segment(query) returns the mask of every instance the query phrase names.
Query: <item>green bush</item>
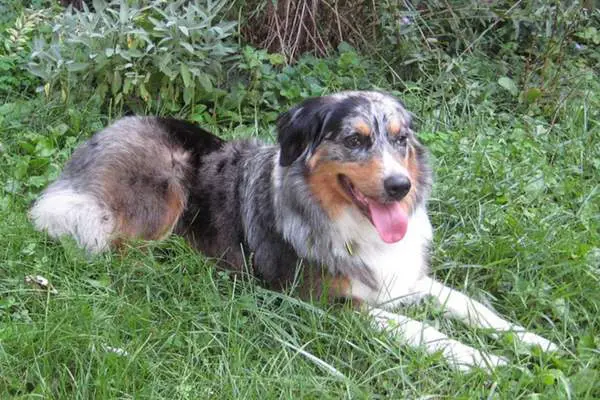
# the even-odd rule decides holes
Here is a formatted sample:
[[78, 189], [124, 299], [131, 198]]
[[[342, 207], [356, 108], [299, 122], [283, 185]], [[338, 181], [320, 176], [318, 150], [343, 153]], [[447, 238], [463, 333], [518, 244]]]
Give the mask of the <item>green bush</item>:
[[378, 53], [389, 67], [390, 78], [402, 86], [409, 87], [416, 82], [428, 96], [443, 99], [450, 113], [461, 115], [474, 111], [471, 106], [493, 101], [497, 110], [508, 111], [518, 108], [522, 111], [540, 113], [549, 119], [554, 118], [558, 110], [554, 99], [581, 94], [573, 89], [573, 83], [583, 70], [592, 73], [598, 64], [600, 52], [592, 47], [600, 43], [600, 35], [597, 29], [600, 19], [598, 10], [584, 9], [579, 1], [567, 1], [539, 0], [526, 2], [498, 1], [429, 1], [399, 2], [387, 0], [380, 3], [378, 10], [382, 39], [377, 47]]
[[308, 97], [318, 96], [336, 91], [354, 89], [371, 89], [376, 82], [381, 70], [378, 66], [359, 54], [347, 44], [342, 43], [336, 53], [325, 59], [304, 54], [294, 65], [286, 65], [284, 55], [260, 50], [247, 46], [242, 51], [240, 62], [236, 66], [237, 76], [231, 76], [229, 91], [225, 92], [219, 105], [220, 113], [238, 123], [255, 118], [258, 109], [261, 113], [261, 119], [266, 122], [274, 122], [279, 112]]
[[[22, 94], [27, 93], [31, 94], [39, 83], [38, 79], [27, 72], [25, 68], [28, 60], [27, 54], [31, 51], [32, 37], [37, 33], [43, 32], [43, 28], [52, 17], [53, 13], [53, 9], [21, 9], [13, 21], [8, 21], [0, 31], [0, 95], [7, 95], [14, 92]], [[8, 12], [7, 15], [12, 16], [17, 12], [13, 10], [13, 12]], [[0, 6], [0, 13], [4, 10]], [[16, 3], [13, 8], [18, 8]], [[4, 15], [2, 19], [7, 19]]]
[[[238, 16], [244, 32], [252, 29], [243, 13], [245, 2], [193, 1], [138, 0], [126, 2], [96, 2], [93, 12], [64, 12], [52, 24], [53, 34], [34, 42], [28, 69], [44, 80], [46, 93], [60, 93], [64, 99], [74, 94], [96, 95], [112, 108], [144, 112], [191, 113], [194, 118], [209, 123], [229, 121], [236, 123], [254, 118], [258, 110], [267, 114], [269, 122], [284, 107], [305, 97], [333, 90], [372, 87], [374, 75], [379, 86], [400, 91], [409, 97], [426, 97], [433, 100], [426, 106], [439, 108], [442, 118], [480, 113], [510, 112], [516, 108], [523, 112], [542, 116], [551, 122], [560, 116], [562, 103], [557, 104], [554, 99], [581, 96], [580, 88], [573, 84], [582, 74], [593, 74], [600, 57], [597, 47], [600, 37], [597, 27], [599, 13], [583, 9], [579, 3], [538, 0], [531, 2], [428, 1], [400, 2], [387, 0], [356, 9], [363, 20], [377, 22], [361, 31], [361, 39], [350, 37], [357, 50], [342, 42], [341, 51], [329, 51], [330, 58], [317, 58], [309, 52], [293, 63], [283, 55], [247, 46], [240, 50], [233, 40], [236, 22], [224, 22], [224, 16]], [[256, 12], [269, 12], [270, 8], [259, 2]]]
[[211, 98], [215, 86], [220, 84], [224, 77], [224, 67], [235, 58], [237, 47], [231, 40], [237, 23], [219, 20], [220, 11], [227, 2], [223, 0], [215, 1], [170, 1], [158, 0], [125, 2], [113, 0], [107, 3], [95, 2], [93, 11], [78, 12], [68, 9], [55, 20], [52, 27], [54, 33], [48, 42], [43, 37], [35, 41], [28, 69], [46, 82], [46, 91], [60, 90], [64, 99], [71, 95], [74, 87], [79, 92], [92, 92], [101, 98], [109, 101], [113, 107], [125, 106], [137, 112], [152, 109], [165, 108], [171, 111], [179, 110], [182, 104], [192, 104], [201, 99]]
[[[304, 50], [306, 56], [326, 54], [333, 55], [331, 48], [341, 41], [351, 42], [361, 56], [361, 64], [368, 56], [369, 64], [378, 66], [378, 72], [385, 71], [385, 76], [379, 75], [390, 83], [391, 87], [409, 96], [424, 97], [435, 100], [428, 105], [438, 108], [443, 119], [468, 116], [477, 113], [490, 114], [517, 110], [533, 115], [540, 115], [550, 123], [563, 115], [565, 102], [556, 103], [555, 98], [567, 99], [583, 96], [580, 77], [594, 75], [600, 62], [599, 42], [600, 11], [589, 5], [594, 2], [545, 0], [523, 1], [433, 0], [358, 2], [340, 5], [304, 0], [277, 2], [276, 7], [268, 0], [234, 1], [228, 15], [240, 18], [241, 33], [246, 42], [291, 54], [299, 66], [306, 59], [298, 54]], [[336, 33], [331, 36], [332, 25]], [[356, 87], [354, 82], [346, 87]]]

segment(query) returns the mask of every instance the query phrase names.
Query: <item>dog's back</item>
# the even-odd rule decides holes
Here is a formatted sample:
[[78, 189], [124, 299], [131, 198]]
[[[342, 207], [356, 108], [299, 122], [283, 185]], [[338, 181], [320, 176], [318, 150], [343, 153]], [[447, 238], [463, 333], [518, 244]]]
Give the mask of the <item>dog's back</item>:
[[181, 120], [150, 117], [126, 117], [97, 133], [76, 150], [58, 180], [45, 190], [30, 211], [31, 219], [38, 230], [45, 231], [53, 237], [71, 236], [90, 253], [97, 253], [119, 245], [129, 239], [160, 240], [173, 232], [182, 236], [196, 249], [230, 270], [243, 270], [249, 257], [261, 261], [254, 275], [275, 286], [293, 277], [298, 255], [276, 230], [271, 177], [277, 149], [254, 140], [239, 140], [226, 142], [193, 124]]
[[124, 239], [135, 238], [152, 240], [161, 238], [169, 234], [175, 227], [186, 207], [190, 181], [198, 179], [194, 173], [206, 155], [223, 147], [222, 140], [192, 124], [177, 120], [154, 118], [126, 117], [96, 134], [76, 150], [60, 178], [46, 189], [31, 210], [30, 214], [36, 228], [47, 231], [52, 237], [71, 236], [83, 247], [92, 252], [99, 252]]

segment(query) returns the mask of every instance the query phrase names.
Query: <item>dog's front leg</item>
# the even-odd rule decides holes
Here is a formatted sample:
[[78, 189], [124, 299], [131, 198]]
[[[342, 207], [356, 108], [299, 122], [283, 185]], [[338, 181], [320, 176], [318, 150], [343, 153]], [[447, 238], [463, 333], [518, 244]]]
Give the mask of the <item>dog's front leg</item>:
[[472, 299], [460, 292], [448, 287], [441, 283], [433, 279], [427, 277], [419, 281], [418, 288], [423, 294], [431, 296], [442, 306], [447, 315], [451, 317], [462, 321], [466, 324], [471, 326], [494, 330], [500, 332], [514, 332], [521, 341], [530, 345], [539, 345], [543, 350], [550, 351], [554, 351], [558, 350], [558, 346], [550, 341], [538, 335], [528, 331], [524, 327], [512, 323], [504, 319], [484, 305], [477, 301]]
[[392, 334], [408, 345], [415, 347], [422, 347], [430, 354], [441, 352], [450, 365], [461, 370], [468, 370], [475, 366], [489, 371], [498, 366], [506, 365], [507, 361], [501, 357], [483, 352], [452, 339], [434, 328], [424, 323], [405, 316], [386, 311], [378, 308], [369, 308], [368, 312], [378, 329], [388, 332]]

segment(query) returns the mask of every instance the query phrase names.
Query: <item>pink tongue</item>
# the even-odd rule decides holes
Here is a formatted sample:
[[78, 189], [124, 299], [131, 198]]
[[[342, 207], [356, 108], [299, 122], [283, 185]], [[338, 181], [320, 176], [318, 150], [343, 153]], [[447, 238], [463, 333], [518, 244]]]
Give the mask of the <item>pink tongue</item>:
[[394, 243], [402, 240], [406, 233], [408, 222], [408, 217], [406, 213], [402, 208], [399, 202], [395, 202], [390, 204], [382, 204], [369, 199], [368, 206], [371, 214], [372, 220], [382, 240], [387, 243]]

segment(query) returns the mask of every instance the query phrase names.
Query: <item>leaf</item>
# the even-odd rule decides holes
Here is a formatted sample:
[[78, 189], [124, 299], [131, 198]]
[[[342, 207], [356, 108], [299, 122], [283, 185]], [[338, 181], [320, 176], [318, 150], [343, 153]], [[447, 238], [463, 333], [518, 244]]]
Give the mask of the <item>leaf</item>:
[[269, 61], [271, 64], [272, 65], [280, 65], [285, 64], [286, 60], [285, 55], [279, 53], [268, 54]]
[[151, 97], [150, 94], [144, 85], [143, 84], [139, 86], [139, 91], [141, 96], [147, 104], [149, 102]]
[[192, 100], [194, 95], [194, 88], [192, 87], [185, 87], [184, 89], [183, 96], [184, 102], [186, 105], [191, 103]]
[[121, 93], [119, 93], [115, 96], [114, 101], [115, 105], [120, 105], [121, 103], [123, 98], [123, 94]]
[[180, 45], [186, 49], [186, 50], [192, 54], [195, 54], [194, 49], [192, 45], [186, 42], [180, 41]]
[[44, 137], [44, 138], [39, 140], [36, 145], [35, 152], [37, 156], [44, 158], [49, 157], [55, 153], [56, 151], [55, 145], [53, 141], [49, 138]]
[[26, 176], [29, 168], [29, 159], [23, 159], [25, 160], [21, 160], [17, 161], [13, 167], [13, 175], [16, 179], [21, 180]]
[[210, 93], [213, 91], [213, 87], [212, 82], [209, 75], [207, 74], [203, 73], [198, 76], [198, 80], [202, 88], [205, 92]]
[[131, 78], [126, 77], [123, 87], [123, 92], [125, 95], [129, 94], [130, 91], [133, 84]]
[[180, 67], [180, 70], [182, 78], [184, 83], [184, 87], [187, 88], [193, 86], [191, 75], [189, 69], [186, 64], [182, 63]]
[[498, 79], [498, 84], [503, 88], [508, 91], [511, 95], [516, 96], [517, 96], [519, 91], [518, 90], [517, 86], [513, 80], [511, 78], [507, 77], [502, 77]]
[[113, 95], [117, 94], [121, 88], [122, 84], [122, 79], [121, 75], [119, 71], [115, 70], [113, 74], [112, 84], [111, 87]]
[[10, 308], [17, 303], [14, 297], [11, 296], [3, 299], [0, 299], [0, 309], [8, 309]]
[[49, 75], [46, 69], [42, 66], [38, 64], [34, 63], [29, 63], [27, 66], [27, 70], [33, 74], [43, 79], [43, 80], [47, 80], [49, 79]]
[[67, 124], [63, 123], [59, 123], [59, 124], [51, 128], [51, 132], [56, 135], [61, 136], [65, 134], [69, 130], [69, 126]]
[[132, 58], [139, 58], [143, 56], [145, 54], [140, 51], [140, 50], [133, 48], [132, 48], [127, 51], [128, 56]]
[[92, 3], [93, 9], [98, 13], [102, 12], [106, 7], [106, 5], [105, 1], [97, 0], [93, 0]]
[[158, 67], [161, 72], [168, 76], [170, 80], [174, 80], [177, 75], [177, 71], [173, 70], [170, 66], [171, 60], [171, 56], [167, 54], [168, 55], [162, 55], [159, 60], [158, 63]]
[[127, 1], [121, 1], [120, 4], [119, 16], [119, 20], [122, 25], [126, 24], [129, 18], [129, 12], [128, 5]]

